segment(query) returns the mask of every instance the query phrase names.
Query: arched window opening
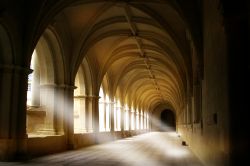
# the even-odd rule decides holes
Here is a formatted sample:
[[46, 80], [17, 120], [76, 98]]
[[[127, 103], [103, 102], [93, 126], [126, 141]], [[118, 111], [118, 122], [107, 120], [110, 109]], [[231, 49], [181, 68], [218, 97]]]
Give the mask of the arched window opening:
[[106, 131], [110, 131], [111, 129], [111, 104], [109, 96], [106, 94], [105, 100], [106, 106]]
[[140, 129], [144, 129], [143, 124], [143, 111], [140, 111]]
[[86, 131], [86, 122], [85, 124], [86, 118], [86, 114], [85, 101], [86, 103], [85, 89], [84, 74], [81, 68], [80, 68], [77, 73], [75, 80], [75, 86], [77, 87], [74, 91], [74, 133], [85, 133]]
[[150, 114], [146, 113], [146, 129], [149, 129], [150, 125], [149, 127], [149, 115]]
[[125, 111], [124, 109], [125, 113], [125, 119], [124, 124], [125, 122], [124, 126], [124, 130], [127, 130], [125, 131], [129, 130], [129, 119], [130, 111], [127, 105], [125, 105]]
[[35, 49], [32, 55], [32, 58], [30, 67], [33, 71], [32, 73], [28, 75], [28, 82], [27, 99], [27, 103], [26, 103], [28, 107], [36, 106], [40, 106], [40, 92], [39, 88], [40, 82], [40, 69], [37, 57], [37, 53]]
[[136, 125], [135, 127], [136, 124], [135, 122], [136, 118], [135, 120], [136, 116], [135, 118], [135, 112], [134, 108], [132, 108], [131, 113], [131, 130], [135, 130]]
[[30, 137], [42, 135], [49, 135], [62, 134], [63, 132], [62, 126], [59, 125], [60, 121], [59, 119], [56, 124], [54, 119], [57, 119], [59, 115], [59, 112], [56, 112], [55, 105], [57, 99], [56, 94], [56, 87], [54, 83], [54, 67], [52, 57], [52, 53], [46, 40], [42, 37], [41, 37], [32, 55], [31, 63], [30, 67], [33, 71], [28, 77], [27, 102], [27, 119], [26, 123], [28, 136]]
[[120, 126], [121, 122], [121, 105], [119, 100], [115, 100], [114, 118], [115, 130], [116, 131], [121, 131], [121, 124]]
[[143, 129], [147, 129], [147, 115], [146, 117], [147, 113], [148, 112], [144, 111], [143, 116]]
[[101, 86], [99, 93], [99, 98], [100, 96], [99, 103], [99, 128], [100, 132], [106, 131], [106, 105], [104, 96], [105, 97], [103, 90], [103, 87]]
[[139, 116], [139, 110], [137, 109], [135, 113], [136, 115], [136, 128], [137, 130], [140, 129], [139, 126], [140, 122], [139, 121], [140, 119], [139, 118], [140, 114]]

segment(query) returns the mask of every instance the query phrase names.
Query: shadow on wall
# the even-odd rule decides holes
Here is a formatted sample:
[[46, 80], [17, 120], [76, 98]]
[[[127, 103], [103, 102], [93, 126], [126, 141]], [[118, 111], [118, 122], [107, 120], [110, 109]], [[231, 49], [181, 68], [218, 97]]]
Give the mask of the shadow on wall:
[[175, 115], [171, 110], [167, 109], [163, 111], [162, 110], [160, 117], [161, 122], [160, 131], [176, 131], [176, 120]]

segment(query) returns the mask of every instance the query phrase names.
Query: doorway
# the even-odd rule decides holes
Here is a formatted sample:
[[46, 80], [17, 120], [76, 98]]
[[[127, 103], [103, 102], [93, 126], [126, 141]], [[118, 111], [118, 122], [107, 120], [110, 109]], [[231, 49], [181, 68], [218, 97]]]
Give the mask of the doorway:
[[161, 114], [160, 119], [161, 117], [161, 131], [175, 131], [176, 129], [176, 120], [175, 115], [172, 110], [167, 109], [161, 112]]

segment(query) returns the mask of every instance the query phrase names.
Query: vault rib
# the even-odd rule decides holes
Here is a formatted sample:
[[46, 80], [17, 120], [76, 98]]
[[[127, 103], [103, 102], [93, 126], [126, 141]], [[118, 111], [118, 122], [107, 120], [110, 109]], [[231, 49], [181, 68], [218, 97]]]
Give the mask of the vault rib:
[[132, 13], [130, 8], [126, 3], [123, 7], [126, 20], [129, 25], [131, 32], [136, 42], [136, 44], [140, 53], [140, 55], [143, 59], [144, 62], [146, 66], [146, 68], [149, 74], [149, 78], [153, 83], [153, 84], [159, 95], [162, 99], [163, 103], [165, 101], [161, 90], [159, 85], [158, 84], [155, 76], [153, 72], [150, 64], [150, 60], [147, 56], [142, 46], [143, 44], [142, 40], [138, 37], [138, 31], [136, 25], [132, 20]]

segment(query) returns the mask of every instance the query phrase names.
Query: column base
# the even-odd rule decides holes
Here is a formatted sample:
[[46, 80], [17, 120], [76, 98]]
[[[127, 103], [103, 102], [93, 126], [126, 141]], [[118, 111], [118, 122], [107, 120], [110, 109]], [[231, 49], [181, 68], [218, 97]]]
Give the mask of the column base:
[[14, 154], [16, 150], [16, 144], [14, 140], [10, 139], [0, 139], [0, 161], [8, 161], [13, 159], [14, 158]]
[[0, 161], [24, 161], [29, 159], [29, 157], [27, 153], [27, 139], [0, 139]]

